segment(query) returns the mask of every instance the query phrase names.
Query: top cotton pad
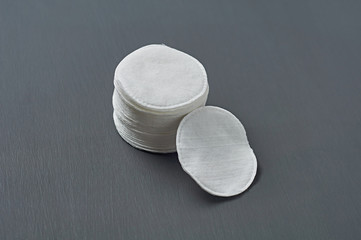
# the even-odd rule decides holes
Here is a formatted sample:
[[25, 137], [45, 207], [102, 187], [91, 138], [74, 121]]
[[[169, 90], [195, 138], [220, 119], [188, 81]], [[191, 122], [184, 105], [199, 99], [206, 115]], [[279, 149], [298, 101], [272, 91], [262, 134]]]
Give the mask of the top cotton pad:
[[249, 145], [244, 127], [234, 115], [227, 111], [218, 107], [206, 106], [195, 110], [182, 119], [177, 132], [176, 144], [179, 160], [183, 169], [206, 191], [213, 195], [227, 197], [236, 195], [246, 190], [252, 182], [256, 174], [257, 166], [257, 161], [253, 151]]
[[128, 101], [149, 111], [163, 112], [179, 110], [193, 104], [201, 99], [206, 93], [208, 89], [207, 75], [204, 68], [199, 61], [187, 54], [164, 45], [153, 44], [141, 48], [133, 52], [124, 58], [116, 68], [114, 84], [118, 92], [122, 94]]

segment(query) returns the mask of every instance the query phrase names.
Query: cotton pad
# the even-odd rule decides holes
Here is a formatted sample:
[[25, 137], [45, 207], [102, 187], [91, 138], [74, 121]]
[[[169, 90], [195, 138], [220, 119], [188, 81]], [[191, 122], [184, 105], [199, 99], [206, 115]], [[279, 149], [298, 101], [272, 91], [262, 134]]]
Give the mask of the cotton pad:
[[142, 108], [157, 112], [162, 111], [173, 111], [177, 109], [185, 108], [194, 102], [197, 102], [206, 92], [208, 87], [207, 76], [204, 67], [199, 61], [187, 54], [164, 45], [153, 44], [141, 48], [131, 53], [122, 60], [117, 67], [115, 73], [115, 88], [127, 99]]
[[115, 88], [113, 94], [114, 122], [119, 133], [125, 141], [138, 148], [149, 151], [162, 153], [167, 152], [171, 152], [176, 150], [176, 135], [177, 129], [182, 118], [190, 112], [197, 108], [205, 105], [208, 95], [209, 88], [205, 69], [199, 61], [187, 54], [164, 45], [153, 44], [141, 48], [131, 53], [120, 62], [115, 71], [114, 82]]
[[195, 110], [183, 118], [177, 131], [176, 144], [179, 160], [183, 169], [206, 191], [213, 195], [225, 197], [229, 197], [239, 194], [247, 189], [252, 182], [256, 174], [257, 166], [257, 161], [253, 151], [249, 144], [244, 127], [238, 119], [231, 113], [218, 107], [206, 106]]

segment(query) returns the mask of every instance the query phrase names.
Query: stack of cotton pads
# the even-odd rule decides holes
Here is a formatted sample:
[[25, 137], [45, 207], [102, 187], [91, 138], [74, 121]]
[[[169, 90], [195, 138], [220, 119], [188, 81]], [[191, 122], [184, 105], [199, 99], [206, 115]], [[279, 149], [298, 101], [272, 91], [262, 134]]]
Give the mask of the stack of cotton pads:
[[114, 80], [115, 89], [113, 95], [113, 117], [116, 128], [123, 139], [134, 147], [151, 152], [164, 153], [177, 151], [179, 160], [182, 167], [198, 184], [201, 188], [213, 195], [227, 197], [239, 194], [247, 189], [255, 178], [257, 167], [257, 161], [253, 151], [249, 144], [245, 129], [239, 120], [231, 113], [218, 107], [205, 106], [209, 89], [205, 70], [201, 63], [194, 58], [182, 52], [163, 45], [149, 45], [136, 50], [124, 58], [116, 68]]
[[164, 45], [158, 45], [154, 44], [143, 47], [131, 53], [122, 60], [116, 68], [114, 80], [113, 106], [114, 110], [113, 114], [114, 122], [119, 133], [124, 140], [133, 146], [140, 149], [152, 152], [163, 153], [176, 152], [176, 135], [179, 124], [183, 117], [195, 109], [205, 105], [208, 94], [208, 87], [207, 76], [204, 68], [201, 63], [189, 55]]

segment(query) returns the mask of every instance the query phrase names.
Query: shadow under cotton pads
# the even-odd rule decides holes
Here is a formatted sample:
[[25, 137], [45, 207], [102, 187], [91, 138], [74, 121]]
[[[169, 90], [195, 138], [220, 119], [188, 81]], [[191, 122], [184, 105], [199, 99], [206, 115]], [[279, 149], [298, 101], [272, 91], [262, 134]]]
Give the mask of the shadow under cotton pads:
[[227, 197], [233, 196], [241, 193], [247, 189], [251, 184], [255, 177], [257, 169], [257, 161], [253, 151], [249, 144], [244, 127], [238, 119], [231, 113], [218, 107], [206, 106], [195, 110], [182, 119], [178, 129], [176, 143], [179, 160], [183, 169], [206, 191], [213, 195]]

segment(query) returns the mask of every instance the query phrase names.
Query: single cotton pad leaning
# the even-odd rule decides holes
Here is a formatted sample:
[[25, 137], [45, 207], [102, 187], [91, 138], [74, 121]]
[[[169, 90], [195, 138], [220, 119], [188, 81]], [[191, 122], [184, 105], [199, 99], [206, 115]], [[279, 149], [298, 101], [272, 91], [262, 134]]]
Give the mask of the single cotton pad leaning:
[[221, 108], [210, 106], [206, 106], [195, 110], [182, 119], [178, 129], [176, 142], [179, 160], [183, 169], [206, 191], [213, 195], [227, 197], [233, 196], [241, 193], [247, 189], [251, 184], [255, 177], [257, 169], [257, 161], [253, 151], [249, 144], [244, 127], [238, 119], [231, 113]]
[[114, 81], [115, 89], [113, 94], [114, 122], [119, 133], [124, 140], [133, 146], [143, 150], [161, 153], [176, 152], [176, 134], [179, 123], [184, 116], [195, 109], [205, 105], [209, 91], [207, 77], [205, 70], [201, 63], [190, 55], [164, 45], [152, 44], [141, 48], [129, 54], [120, 62], [115, 71]]

